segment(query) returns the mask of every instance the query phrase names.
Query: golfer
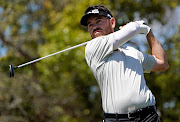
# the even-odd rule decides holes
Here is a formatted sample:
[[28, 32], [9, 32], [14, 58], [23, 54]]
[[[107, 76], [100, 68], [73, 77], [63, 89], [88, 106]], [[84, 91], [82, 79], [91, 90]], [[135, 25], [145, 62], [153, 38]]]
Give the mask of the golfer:
[[[101, 93], [103, 110], [104, 112], [105, 122], [133, 121], [148, 122], [159, 122], [160, 120], [156, 111], [155, 102], [155, 98], [151, 91], [146, 84], [144, 73], [148, 73], [152, 71], [160, 71], [168, 69], [169, 66], [166, 57], [165, 52], [156, 38], [153, 34], [150, 27], [144, 24], [144, 21], [139, 21], [131, 22], [122, 27], [118, 31], [114, 32], [116, 22], [111, 13], [106, 7], [101, 5], [93, 6], [87, 8], [84, 15], [81, 19], [80, 25], [87, 26], [89, 34], [91, 35], [92, 39], [86, 46], [85, 51], [85, 56], [87, 63], [91, 70], [99, 85]], [[148, 42], [151, 49], [151, 55], [144, 52], [141, 52], [133, 47], [122, 45], [138, 34], [144, 34], [146, 37]]]

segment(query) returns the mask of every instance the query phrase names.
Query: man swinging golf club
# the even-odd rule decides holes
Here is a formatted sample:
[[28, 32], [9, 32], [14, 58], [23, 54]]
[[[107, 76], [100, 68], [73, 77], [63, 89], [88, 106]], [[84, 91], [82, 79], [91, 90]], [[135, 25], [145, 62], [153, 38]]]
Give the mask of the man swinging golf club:
[[[81, 19], [81, 25], [88, 27], [88, 31], [92, 38], [92, 40], [86, 45], [85, 52], [85, 56], [87, 63], [91, 70], [99, 85], [101, 91], [102, 99], [102, 105], [104, 112], [105, 122], [133, 121], [138, 121], [142, 122], [146, 121], [151, 122], [159, 122], [160, 120], [157, 114], [155, 106], [155, 98], [151, 91], [146, 84], [145, 78], [143, 73], [148, 73], [151, 71], [160, 71], [168, 69], [169, 66], [166, 57], [165, 52], [156, 38], [153, 34], [150, 27], [144, 24], [144, 21], [139, 21], [131, 22], [122, 27], [118, 31], [114, 32], [115, 24], [115, 20], [109, 10], [104, 6], [98, 5], [86, 8], [85, 14]], [[146, 37], [148, 42], [151, 49], [151, 55], [140, 51], [130, 46], [122, 46], [122, 45], [138, 34], [144, 34]]]

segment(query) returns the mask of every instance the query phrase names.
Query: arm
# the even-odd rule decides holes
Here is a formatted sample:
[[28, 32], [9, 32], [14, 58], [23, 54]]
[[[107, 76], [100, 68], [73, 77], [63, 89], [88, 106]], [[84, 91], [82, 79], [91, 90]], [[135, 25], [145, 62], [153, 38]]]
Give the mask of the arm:
[[156, 58], [156, 62], [152, 69], [152, 71], [161, 71], [165, 70], [169, 68], [169, 65], [166, 57], [165, 52], [162, 47], [158, 40], [156, 38], [153, 34], [151, 30], [150, 31], [147, 35], [146, 37], [148, 41], [149, 45], [151, 49], [151, 54], [155, 56]]
[[128, 41], [133, 37], [138, 34], [139, 34], [140, 26], [135, 22], [131, 22], [122, 27], [119, 28], [122, 29], [113, 33], [113, 34], [115, 38], [114, 42], [113, 43], [113, 50], [116, 50], [117, 49], [122, 45]]
[[119, 29], [121, 30], [115, 32], [114, 35], [115, 39], [116, 39], [113, 44], [113, 50], [115, 50], [128, 41], [136, 35], [140, 33], [140, 34], [144, 34], [147, 35], [149, 33], [150, 29], [150, 27], [144, 24], [146, 23], [142, 20], [140, 21], [131, 22], [127, 24], [122, 27], [120, 25]]

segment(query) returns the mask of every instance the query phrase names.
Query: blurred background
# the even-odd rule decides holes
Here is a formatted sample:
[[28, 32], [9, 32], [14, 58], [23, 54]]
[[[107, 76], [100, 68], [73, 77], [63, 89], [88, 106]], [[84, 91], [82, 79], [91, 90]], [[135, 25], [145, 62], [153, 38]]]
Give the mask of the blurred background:
[[[154, 34], [160, 41], [167, 55], [170, 67], [167, 71], [159, 72], [152, 72], [149, 74], [145, 74], [146, 81], [156, 98], [158, 112], [163, 122], [180, 122], [180, 44], [180, 0], [0, 0], [0, 121], [5, 122], [92, 122], [100, 122], [103, 118], [103, 111], [101, 105], [101, 98], [99, 88], [84, 58], [84, 46], [50, 57], [39, 62], [15, 70], [15, 77], [10, 78], [8, 72], [10, 63], [16, 66], [34, 59], [45, 56], [58, 51], [87, 41], [91, 39], [86, 28], [81, 26], [79, 22], [85, 10], [88, 6], [100, 4], [106, 5], [112, 12], [117, 22], [116, 31], [118, 27], [132, 21], [144, 19], [150, 25]], [[146, 39], [144, 35], [139, 35], [132, 39], [128, 43], [145, 52], [150, 52]]]

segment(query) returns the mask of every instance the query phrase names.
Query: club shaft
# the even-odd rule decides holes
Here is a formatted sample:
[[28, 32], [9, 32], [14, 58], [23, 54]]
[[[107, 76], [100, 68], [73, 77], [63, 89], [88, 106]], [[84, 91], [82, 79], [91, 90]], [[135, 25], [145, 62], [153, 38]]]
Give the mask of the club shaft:
[[89, 41], [87, 42], [85, 42], [72, 47], [62, 50], [52, 54], [39, 58], [31, 61], [17, 66], [17, 68], [18, 68], [31, 64], [39, 61], [46, 58], [53, 56], [57, 54], [59, 54], [66, 51], [71, 50], [73, 49], [87, 44]]

